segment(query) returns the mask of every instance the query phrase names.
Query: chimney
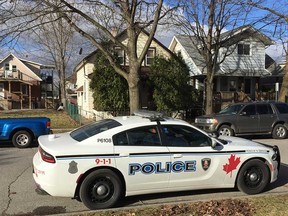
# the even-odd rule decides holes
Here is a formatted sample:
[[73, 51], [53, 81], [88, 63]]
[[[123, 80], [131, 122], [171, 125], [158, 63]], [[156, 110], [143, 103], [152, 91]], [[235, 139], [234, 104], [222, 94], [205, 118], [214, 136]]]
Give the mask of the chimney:
[[117, 27], [112, 27], [111, 29], [111, 33], [115, 38], [117, 36], [118, 32], [118, 31]]

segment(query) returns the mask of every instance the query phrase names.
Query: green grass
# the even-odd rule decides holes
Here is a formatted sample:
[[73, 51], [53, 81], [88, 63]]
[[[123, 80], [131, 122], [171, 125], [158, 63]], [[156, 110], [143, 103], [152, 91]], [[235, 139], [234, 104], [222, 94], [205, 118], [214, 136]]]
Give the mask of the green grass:
[[51, 122], [51, 126], [52, 130], [59, 131], [67, 131], [74, 128], [79, 127], [79, 124], [75, 121], [64, 111], [59, 112], [52, 109], [37, 109], [33, 110], [20, 110], [14, 111], [16, 110], [8, 111], [1, 111], [0, 114], [0, 118], [13, 118], [34, 117], [46, 117], [50, 118]]

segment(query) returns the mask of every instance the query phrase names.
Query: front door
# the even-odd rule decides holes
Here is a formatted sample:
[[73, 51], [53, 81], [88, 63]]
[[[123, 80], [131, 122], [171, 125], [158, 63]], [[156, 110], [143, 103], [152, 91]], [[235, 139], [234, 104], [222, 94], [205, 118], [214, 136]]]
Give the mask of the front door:
[[236, 132], [237, 133], [249, 133], [258, 132], [259, 130], [259, 116], [256, 112], [256, 108], [255, 104], [250, 104], [246, 106], [245, 106], [237, 116], [237, 124], [235, 124]]
[[221, 148], [211, 149], [211, 138], [207, 136], [207, 135], [192, 127], [179, 125], [162, 125], [162, 129], [165, 140], [164, 138], [163, 144], [167, 146], [171, 154], [171, 174], [169, 184], [169, 188], [178, 188], [179, 190], [187, 188], [198, 189], [208, 187], [218, 186], [224, 183], [223, 179], [226, 177], [225, 172], [219, 172], [219, 167], [221, 168], [227, 159], [227, 153], [221, 154]]

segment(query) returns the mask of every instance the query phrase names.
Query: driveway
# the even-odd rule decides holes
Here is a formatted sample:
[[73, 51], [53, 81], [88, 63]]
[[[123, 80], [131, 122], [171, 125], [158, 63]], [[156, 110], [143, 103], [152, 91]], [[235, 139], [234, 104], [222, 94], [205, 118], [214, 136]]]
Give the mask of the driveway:
[[[67, 198], [52, 197], [47, 195], [42, 195], [35, 192], [35, 186], [32, 174], [32, 158], [37, 150], [37, 146], [27, 149], [18, 149], [13, 147], [12, 144], [7, 143], [0, 146], [0, 168], [1, 166], [0, 185], [0, 215], [30, 215], [42, 215], [77, 212], [81, 211], [85, 211], [89, 210], [80, 202]], [[124, 200], [124, 206], [135, 206], [161, 203], [182, 202], [186, 202], [198, 200], [205, 200], [229, 198], [242, 197], [246, 195], [234, 189], [228, 190], [203, 190], [173, 193], [169, 193], [150, 195], [146, 195], [129, 197]], [[288, 139], [284, 140], [275, 140], [274, 139], [261, 138], [253, 138], [255, 141], [272, 145], [278, 145], [281, 152], [282, 163], [278, 180], [274, 183], [269, 185], [267, 191], [261, 194], [265, 194], [288, 193], [288, 152], [287, 143]]]

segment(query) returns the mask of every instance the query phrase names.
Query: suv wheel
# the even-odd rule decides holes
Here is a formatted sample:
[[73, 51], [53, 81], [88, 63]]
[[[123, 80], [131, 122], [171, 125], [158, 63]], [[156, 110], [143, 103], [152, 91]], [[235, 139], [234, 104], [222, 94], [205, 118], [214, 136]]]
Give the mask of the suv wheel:
[[276, 125], [273, 129], [272, 134], [272, 135], [274, 139], [285, 139], [287, 136], [287, 130], [285, 126], [281, 124]]
[[219, 135], [228, 136], [232, 136], [234, 135], [234, 131], [233, 130], [230, 126], [226, 125], [224, 125], [220, 127], [218, 131], [219, 133]]

